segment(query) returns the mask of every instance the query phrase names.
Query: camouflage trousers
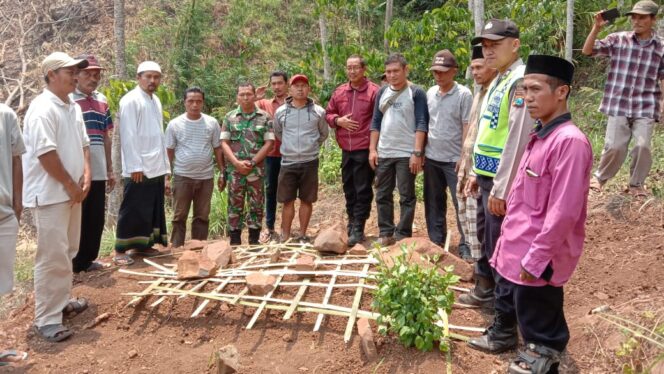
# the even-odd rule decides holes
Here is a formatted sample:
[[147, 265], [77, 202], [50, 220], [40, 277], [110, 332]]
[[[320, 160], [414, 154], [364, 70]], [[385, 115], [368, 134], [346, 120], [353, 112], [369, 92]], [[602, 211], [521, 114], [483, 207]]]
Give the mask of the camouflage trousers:
[[234, 169], [227, 174], [228, 179], [227, 183], [228, 189], [228, 222], [230, 230], [242, 230], [245, 222], [250, 229], [261, 229], [264, 211], [264, 179], [262, 170], [255, 170], [247, 176], [242, 175]]

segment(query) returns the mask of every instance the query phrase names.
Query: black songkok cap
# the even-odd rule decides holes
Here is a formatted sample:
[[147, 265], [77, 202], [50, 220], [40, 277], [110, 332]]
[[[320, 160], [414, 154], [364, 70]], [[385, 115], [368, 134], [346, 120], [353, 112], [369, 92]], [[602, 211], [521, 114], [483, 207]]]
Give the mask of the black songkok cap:
[[478, 45], [474, 46], [473, 47], [472, 52], [471, 61], [477, 59], [482, 59], [484, 58], [482, 50], [482, 47]]
[[571, 62], [559, 57], [546, 55], [530, 55], [528, 58], [525, 71], [525, 75], [530, 74], [543, 74], [557, 78], [569, 85], [572, 82], [575, 68]]

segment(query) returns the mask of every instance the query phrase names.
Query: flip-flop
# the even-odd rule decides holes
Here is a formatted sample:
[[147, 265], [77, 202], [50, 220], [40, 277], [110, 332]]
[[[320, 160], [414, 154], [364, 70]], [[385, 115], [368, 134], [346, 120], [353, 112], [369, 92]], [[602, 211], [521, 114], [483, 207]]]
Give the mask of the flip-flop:
[[34, 327], [35, 332], [44, 339], [50, 342], [60, 342], [65, 340], [72, 336], [73, 332], [61, 324], [52, 324], [39, 327], [35, 326]]
[[134, 261], [129, 255], [125, 254], [119, 254], [113, 257], [113, 263], [118, 266], [127, 266], [131, 265], [135, 262]]
[[7, 366], [13, 363], [17, 363], [18, 362], [27, 360], [28, 356], [28, 352], [22, 352], [15, 350], [8, 350], [4, 351], [0, 351], [0, 366]]
[[74, 298], [70, 299], [65, 307], [62, 311], [66, 316], [72, 317], [79, 314], [87, 309], [89, 305], [87, 299], [80, 297], [82, 298]]

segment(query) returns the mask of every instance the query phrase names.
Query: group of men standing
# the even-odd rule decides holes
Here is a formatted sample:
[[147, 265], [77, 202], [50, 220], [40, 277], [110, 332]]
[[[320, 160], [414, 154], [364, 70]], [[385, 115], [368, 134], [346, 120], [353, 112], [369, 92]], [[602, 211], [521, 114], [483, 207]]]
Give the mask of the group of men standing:
[[[470, 346], [497, 354], [518, 345], [517, 327], [527, 346], [509, 366], [510, 373], [554, 373], [570, 336], [563, 313], [563, 286], [574, 272], [583, 248], [587, 198], [591, 183], [592, 149], [584, 134], [574, 125], [567, 107], [575, 66], [554, 56], [530, 55], [526, 64], [520, 59], [520, 29], [510, 20], [491, 19], [473, 41], [470, 69], [477, 86], [476, 94], [454, 80], [460, 66], [451, 50], [436, 52], [430, 68], [436, 84], [426, 91], [408, 81], [408, 62], [399, 54], [390, 55], [384, 63], [386, 84], [380, 87], [366, 78], [366, 64], [361, 56], [351, 55], [345, 63], [348, 82], [336, 88], [325, 110], [311, 99], [308, 77], [275, 72], [269, 77], [274, 99], [263, 99], [265, 89], [246, 82], [237, 85], [237, 106], [220, 121], [203, 113], [205, 94], [198, 86], [186, 89], [183, 99], [186, 112], [170, 121], [164, 134], [161, 104], [156, 94], [162, 77], [161, 66], [148, 60], [137, 66], [137, 86], [120, 100], [119, 114], [124, 196], [119, 213], [113, 261], [118, 265], [131, 265], [133, 255], [156, 256], [155, 244], [168, 245], [163, 196], [174, 195], [172, 246], [184, 244], [187, 217], [193, 203], [192, 239], [207, 240], [215, 164], [220, 171], [217, 189], [228, 189], [228, 219], [231, 244], [240, 244], [243, 227], [247, 225], [249, 242], [290, 239], [296, 199], [299, 199], [300, 240], [308, 242], [307, 229], [318, 194], [318, 153], [331, 128], [342, 151], [341, 167], [350, 245], [365, 241], [365, 227], [375, 195], [378, 214], [379, 242], [384, 246], [411, 235], [416, 204], [415, 177], [424, 171], [425, 219], [430, 240], [442, 246], [446, 239], [447, 188], [451, 193], [461, 239], [457, 250], [462, 257], [475, 260], [475, 288], [458, 298], [460, 303], [493, 309], [496, 317], [484, 335], [470, 340]], [[105, 193], [115, 186], [110, 158], [112, 119], [105, 97], [97, 91], [103, 69], [92, 54], [75, 59], [57, 51], [41, 62], [46, 88], [28, 107], [22, 137], [15, 115], [9, 108], [0, 107], [0, 171], [0, 235], [5, 263], [12, 267], [16, 235], [23, 205], [34, 209], [38, 238], [35, 271], [35, 332], [48, 341], [62, 341], [72, 335], [62, 317], [88, 308], [85, 298], [71, 298], [72, 272], [91, 271], [105, 267], [96, 260], [104, 224]], [[625, 158], [630, 136], [635, 138], [629, 190], [641, 195], [651, 161], [649, 147], [653, 121], [659, 120], [660, 82], [664, 76], [664, 46], [652, 29], [659, 8], [651, 0], [638, 1], [629, 14], [635, 31], [610, 35], [602, 41], [594, 40], [605, 22], [599, 13], [582, 52], [612, 57], [601, 111], [609, 115], [606, 144], [593, 185], [599, 188], [616, 173]], [[5, 264], [0, 272], [0, 293], [12, 289], [12, 272]], [[399, 190], [400, 219], [394, 223], [394, 188]], [[281, 233], [275, 231], [276, 203], [282, 203]], [[625, 84], [637, 69], [651, 78]], [[263, 216], [267, 227], [261, 236]]]

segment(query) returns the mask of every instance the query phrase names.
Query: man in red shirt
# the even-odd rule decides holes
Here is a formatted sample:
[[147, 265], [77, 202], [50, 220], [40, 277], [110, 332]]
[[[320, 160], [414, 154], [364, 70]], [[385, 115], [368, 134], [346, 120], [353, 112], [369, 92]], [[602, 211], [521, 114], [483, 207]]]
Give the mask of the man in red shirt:
[[346, 61], [346, 73], [349, 81], [339, 86], [334, 92], [328, 104], [326, 111], [326, 119], [330, 127], [335, 130], [336, 139], [342, 151], [342, 179], [348, 217], [348, 225], [349, 245], [352, 246], [364, 240], [364, 231], [365, 221], [369, 218], [373, 196], [372, 185], [374, 174], [368, 159], [369, 150], [370, 127], [373, 115], [373, 106], [379, 86], [368, 80], [365, 75], [366, 71], [366, 63], [362, 57], [357, 55], [352, 55]]
[[[261, 242], [267, 242], [276, 238], [274, 229], [276, 217], [278, 176], [280, 171], [281, 159], [280, 148], [281, 144], [280, 140], [275, 139], [273, 147], [265, 159], [265, 188], [266, 200], [265, 205], [267, 230], [261, 234]], [[288, 74], [282, 71], [274, 71], [270, 76], [270, 87], [274, 95], [271, 99], [263, 99], [267, 86], [257, 87], [256, 94], [261, 99], [256, 101], [256, 106], [260, 109], [268, 113], [273, 120], [277, 108], [284, 104], [285, 100], [288, 95]]]

